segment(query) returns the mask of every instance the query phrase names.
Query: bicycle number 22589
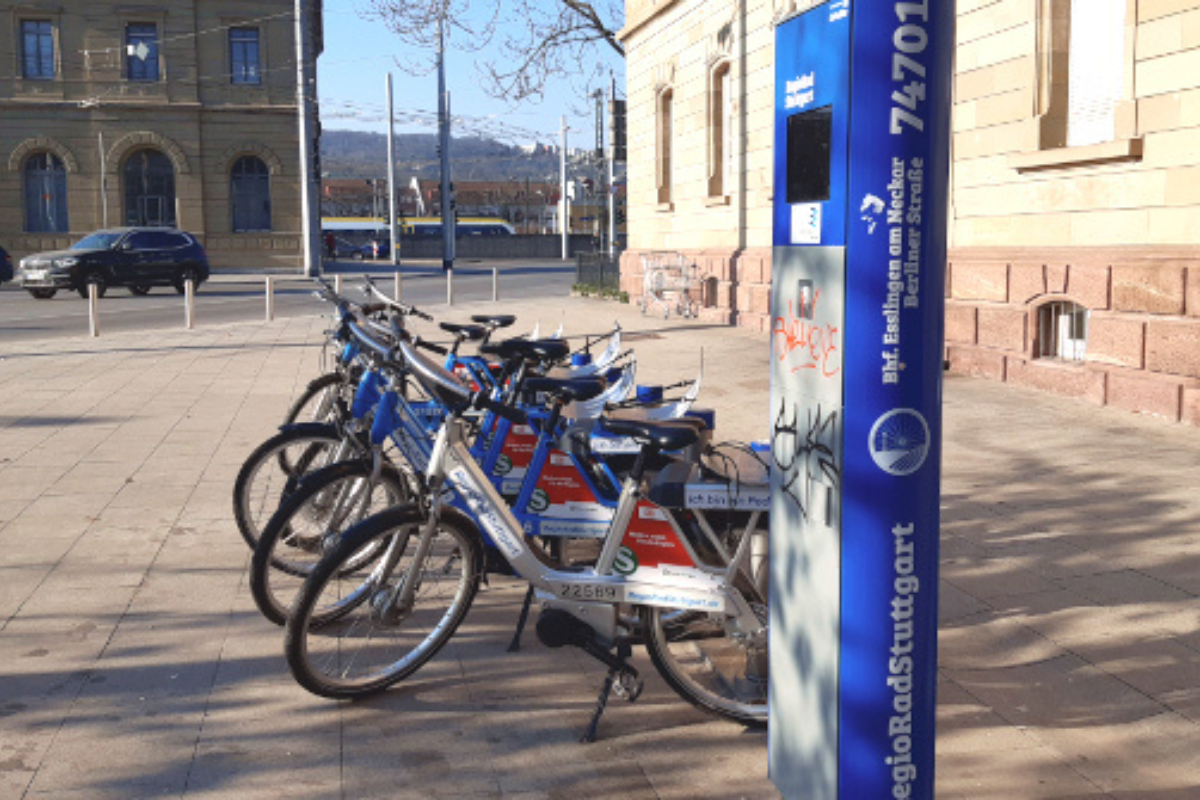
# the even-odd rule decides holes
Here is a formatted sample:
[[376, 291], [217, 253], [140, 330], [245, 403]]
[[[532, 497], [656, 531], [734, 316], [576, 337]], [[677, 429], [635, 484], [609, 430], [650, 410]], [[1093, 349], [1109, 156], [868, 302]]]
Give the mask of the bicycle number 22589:
[[615, 601], [618, 595], [617, 588], [612, 586], [589, 584], [565, 584], [560, 587], [560, 596], [567, 599], [592, 600]]

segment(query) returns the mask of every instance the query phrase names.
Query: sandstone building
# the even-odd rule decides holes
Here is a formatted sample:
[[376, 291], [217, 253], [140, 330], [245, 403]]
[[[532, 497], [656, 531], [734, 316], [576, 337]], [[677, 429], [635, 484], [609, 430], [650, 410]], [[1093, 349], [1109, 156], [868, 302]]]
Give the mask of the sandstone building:
[[301, 267], [300, 197], [297, 131], [294, 6], [292, 0], [164, 0], [155, 4], [64, 0], [53, 4], [0, 1], [0, 207], [0, 241], [15, 255], [65, 246], [90, 230], [119, 225], [175, 225], [196, 234], [207, 247], [213, 266]]
[[[951, 369], [1200, 425], [1200, 0], [958, 0], [946, 314], [947, 356]], [[802, 0], [627, 0], [623, 39], [628, 55], [630, 248], [622, 258], [623, 289], [640, 294], [642, 259], [658, 250], [684, 251], [701, 267], [705, 317], [768, 331], [771, 249], [774, 25], [778, 20], [819, 3]]]

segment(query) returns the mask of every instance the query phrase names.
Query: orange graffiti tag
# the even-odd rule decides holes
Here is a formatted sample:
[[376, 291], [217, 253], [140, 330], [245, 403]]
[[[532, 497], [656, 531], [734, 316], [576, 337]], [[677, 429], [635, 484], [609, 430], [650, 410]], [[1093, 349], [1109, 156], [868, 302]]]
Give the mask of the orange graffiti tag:
[[792, 372], [808, 369], [819, 369], [824, 377], [832, 377], [840, 372], [840, 348], [838, 344], [840, 329], [831, 324], [823, 324], [815, 320], [818, 303], [821, 293], [819, 289], [813, 293], [811, 308], [806, 308], [803, 297], [800, 301], [800, 312], [798, 317], [795, 311], [793, 301], [789, 300], [787, 315], [774, 317], [772, 328], [773, 348], [779, 361], [791, 359], [796, 362], [791, 368]]

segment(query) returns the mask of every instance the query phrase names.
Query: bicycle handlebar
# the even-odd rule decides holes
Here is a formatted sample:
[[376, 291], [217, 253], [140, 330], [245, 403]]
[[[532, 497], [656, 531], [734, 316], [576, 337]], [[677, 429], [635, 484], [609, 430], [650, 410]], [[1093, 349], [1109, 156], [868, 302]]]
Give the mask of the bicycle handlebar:
[[434, 321], [433, 317], [411, 305], [392, 299], [380, 291], [375, 285], [373, 279], [369, 276], [363, 276], [366, 283], [364, 290], [369, 296], [374, 297], [381, 303], [407, 316], [411, 315], [430, 322]]

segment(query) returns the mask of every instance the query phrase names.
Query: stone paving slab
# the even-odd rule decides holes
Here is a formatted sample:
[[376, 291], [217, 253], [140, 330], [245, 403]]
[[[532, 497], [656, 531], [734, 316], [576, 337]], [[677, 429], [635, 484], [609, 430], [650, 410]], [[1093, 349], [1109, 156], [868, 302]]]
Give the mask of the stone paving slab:
[[[672, 694], [640, 654], [648, 689], [636, 705], [613, 702], [595, 745], [577, 744], [604, 670], [576, 650], [545, 650], [529, 634], [521, 653], [504, 653], [523, 590], [515, 582], [496, 580], [482, 592], [460, 633], [432, 663], [400, 687], [367, 701], [341, 705], [311, 697], [293, 683], [282, 661], [280, 631], [256, 614], [246, 583], [247, 552], [234, 527], [228, 499], [240, 461], [275, 428], [289, 402], [319, 370], [319, 344], [327, 323], [316, 306], [312, 318], [0, 346], [0, 723], [0, 798], [262, 797], [771, 798], [764, 734], [706, 716]], [[946, 382], [937, 789], [946, 798], [1200, 798], [1200, 431], [1005, 386], [952, 376]], [[620, 320], [643, 382], [674, 383], [704, 373], [701, 403], [716, 409], [720, 439], [764, 439], [768, 428], [766, 337], [680, 319], [645, 318], [629, 307], [581, 298], [503, 303], [523, 331], [564, 327], [569, 335], [602, 334]], [[455, 321], [496, 307], [476, 304], [430, 310]]]

